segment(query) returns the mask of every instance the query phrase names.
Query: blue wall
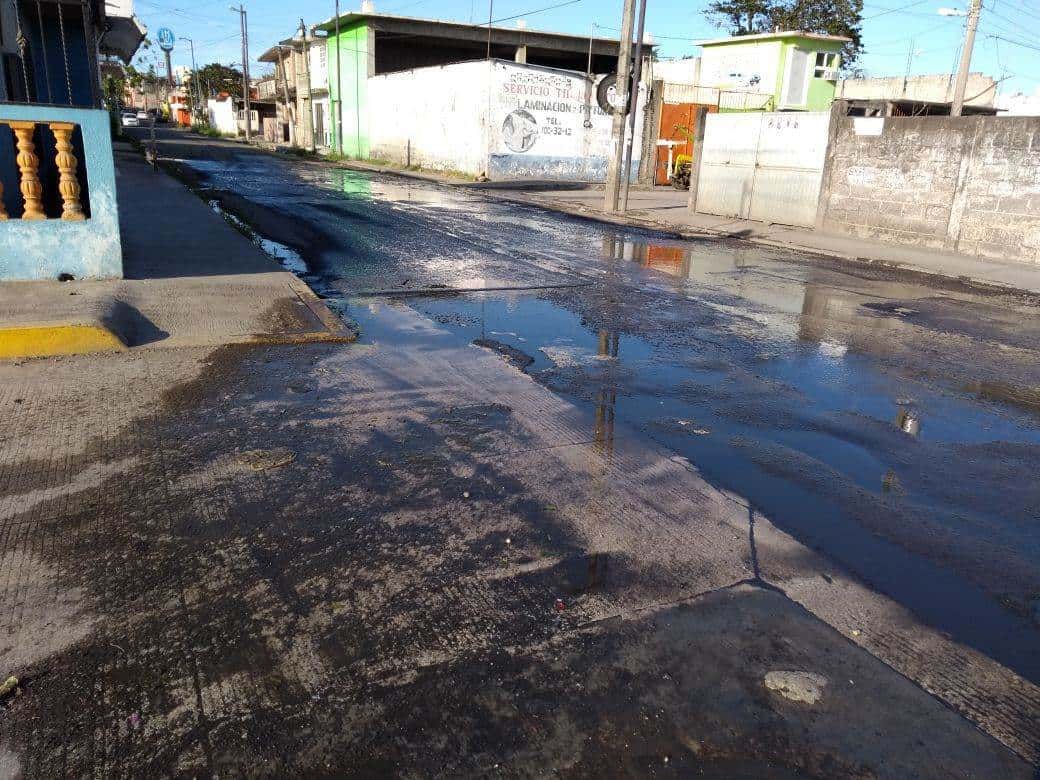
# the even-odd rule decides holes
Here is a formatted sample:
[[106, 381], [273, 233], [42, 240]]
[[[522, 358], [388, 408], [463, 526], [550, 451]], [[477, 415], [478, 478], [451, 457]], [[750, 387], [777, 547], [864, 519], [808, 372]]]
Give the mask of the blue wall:
[[[80, 170], [85, 172], [89, 187], [90, 218], [80, 222], [70, 222], [55, 218], [42, 221], [25, 222], [15, 218], [0, 222], [0, 280], [55, 279], [60, 273], [69, 273], [78, 278], [109, 278], [122, 276], [122, 260], [113, 158], [108, 113], [104, 110], [0, 103], [0, 171], [9, 172], [14, 166], [13, 134], [4, 120], [47, 122], [72, 122], [79, 125], [83, 150], [79, 157]], [[5, 203], [14, 198], [18, 209], [9, 209], [9, 214], [21, 214], [21, 197], [16, 186], [10, 191], [4, 175]], [[37, 135], [50, 136], [49, 128], [38, 128]]]

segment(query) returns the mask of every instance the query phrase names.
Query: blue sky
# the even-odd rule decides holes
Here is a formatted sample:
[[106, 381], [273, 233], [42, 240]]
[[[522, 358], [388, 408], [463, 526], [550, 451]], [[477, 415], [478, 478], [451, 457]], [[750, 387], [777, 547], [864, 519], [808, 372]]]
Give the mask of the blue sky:
[[[867, 0], [864, 11], [864, 41], [866, 52], [861, 63], [870, 76], [903, 75], [911, 49], [915, 52], [910, 69], [912, 74], [947, 73], [955, 67], [964, 30], [964, 18], [939, 16], [939, 7], [965, 9], [968, 0]], [[985, 0], [971, 69], [1002, 79], [1001, 92], [1036, 92], [1040, 83], [1040, 0]], [[177, 36], [194, 38], [198, 65], [210, 62], [237, 63], [240, 59], [238, 15], [229, 11], [229, 0], [136, 0], [136, 11], [153, 35], [160, 26], [169, 26]], [[535, 12], [564, 0], [494, 0], [494, 19], [523, 14], [529, 28], [587, 34], [593, 24], [600, 25], [599, 35], [616, 35], [622, 0], [577, 0], [566, 6]], [[725, 34], [709, 24], [702, 13], [707, 0], [648, 0], [647, 29], [654, 35], [663, 57], [678, 57], [699, 53], [692, 41]], [[326, 0], [298, 0], [288, 5], [282, 0], [247, 0], [252, 70], [260, 71], [254, 58], [275, 41], [291, 35], [301, 16], [308, 25], [332, 17], [334, 5]], [[487, 0], [377, 0], [376, 11], [418, 17], [487, 22], [489, 7]], [[180, 42], [173, 53], [173, 65], [191, 65], [187, 43]], [[360, 0], [343, 0], [342, 11], [357, 9]], [[516, 25], [516, 19], [501, 24]]]

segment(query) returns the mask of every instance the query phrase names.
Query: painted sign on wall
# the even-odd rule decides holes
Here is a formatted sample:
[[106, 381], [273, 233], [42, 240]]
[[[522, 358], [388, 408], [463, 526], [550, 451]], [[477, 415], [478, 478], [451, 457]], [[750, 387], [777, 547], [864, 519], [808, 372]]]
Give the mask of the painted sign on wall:
[[[595, 96], [596, 76], [593, 82], [581, 75], [552, 69], [495, 61], [491, 81], [490, 156], [489, 175], [492, 179], [527, 178], [602, 180], [605, 176], [607, 156], [610, 148], [612, 120], [597, 104]], [[636, 158], [638, 154], [642, 116], [637, 117]], [[638, 170], [638, 160], [633, 167]]]

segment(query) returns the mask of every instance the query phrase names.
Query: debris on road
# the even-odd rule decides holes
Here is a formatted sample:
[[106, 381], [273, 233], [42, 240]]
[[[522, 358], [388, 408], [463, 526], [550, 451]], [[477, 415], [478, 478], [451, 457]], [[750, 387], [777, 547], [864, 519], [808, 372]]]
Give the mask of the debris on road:
[[262, 471], [280, 467], [295, 461], [295, 454], [286, 448], [277, 448], [270, 450], [252, 450], [241, 453], [236, 457], [237, 462], [256, 471]]
[[18, 678], [12, 675], [7, 678], [0, 686], [0, 701], [15, 692], [19, 684]]
[[771, 671], [765, 675], [764, 684], [767, 688], [781, 695], [790, 700], [814, 705], [821, 697], [827, 682], [827, 678], [819, 674], [802, 671]]

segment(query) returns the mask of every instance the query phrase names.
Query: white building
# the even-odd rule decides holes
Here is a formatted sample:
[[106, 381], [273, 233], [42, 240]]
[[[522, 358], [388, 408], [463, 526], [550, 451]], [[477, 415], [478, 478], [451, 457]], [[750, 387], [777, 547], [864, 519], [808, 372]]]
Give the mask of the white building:
[[210, 99], [207, 102], [207, 112], [208, 124], [222, 134], [233, 136], [238, 135], [238, 125], [236, 117], [235, 100], [229, 96]]
[[1013, 116], [1040, 116], [1040, 87], [1031, 94], [1019, 92], [1007, 95], [998, 96], [996, 106], [1002, 115]]

